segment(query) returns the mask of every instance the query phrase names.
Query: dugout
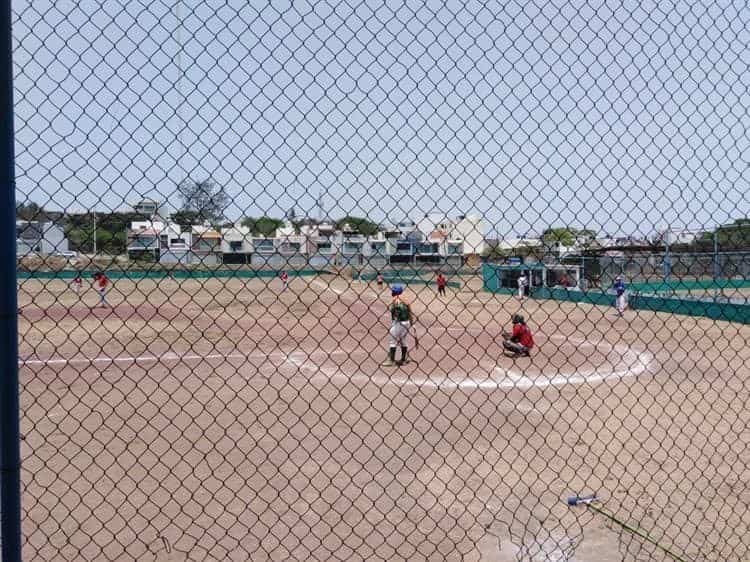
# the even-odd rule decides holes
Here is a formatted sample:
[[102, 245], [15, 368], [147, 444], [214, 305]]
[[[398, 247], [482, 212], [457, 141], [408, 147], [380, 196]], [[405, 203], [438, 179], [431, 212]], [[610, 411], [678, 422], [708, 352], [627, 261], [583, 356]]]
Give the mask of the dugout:
[[484, 289], [494, 292], [516, 293], [518, 289], [518, 279], [524, 272], [529, 280], [529, 293], [533, 293], [535, 288], [561, 288], [581, 290], [581, 266], [577, 265], [533, 263], [527, 264], [502, 265], [498, 264], [483, 264], [483, 271]]
[[544, 278], [544, 287], [553, 288], [582, 289], [581, 282], [582, 278], [581, 274], [582, 268], [580, 265], [566, 264], [549, 264], [545, 265]]
[[535, 287], [544, 286], [544, 276], [545, 268], [544, 264], [538, 263], [532, 264], [518, 264], [510, 265], [488, 264], [483, 264], [483, 276], [485, 289], [495, 292], [502, 292], [515, 293], [518, 289], [518, 279], [524, 272], [529, 280], [528, 288], [531, 293]]

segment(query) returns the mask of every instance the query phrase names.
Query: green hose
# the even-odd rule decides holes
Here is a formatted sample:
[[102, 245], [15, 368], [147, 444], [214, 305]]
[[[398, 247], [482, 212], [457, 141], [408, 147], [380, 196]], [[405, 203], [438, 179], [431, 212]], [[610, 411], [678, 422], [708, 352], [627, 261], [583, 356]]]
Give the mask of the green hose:
[[678, 562], [690, 562], [685, 558], [681, 557], [673, 552], [668, 548], [660, 544], [654, 539], [649, 536], [646, 532], [639, 529], [619, 520], [613, 515], [604, 511], [591, 503], [586, 503], [587, 507], [603, 515], [619, 525], [626, 530], [642, 538], [646, 541], [652, 544]]

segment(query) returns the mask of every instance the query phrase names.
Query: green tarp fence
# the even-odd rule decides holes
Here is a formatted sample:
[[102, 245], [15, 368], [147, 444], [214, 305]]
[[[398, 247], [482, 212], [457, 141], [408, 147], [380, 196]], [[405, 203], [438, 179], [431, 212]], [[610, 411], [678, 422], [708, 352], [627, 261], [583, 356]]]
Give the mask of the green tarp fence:
[[[655, 293], [679, 290], [696, 290], [707, 291], [717, 288], [742, 288], [750, 286], [750, 280], [726, 280], [716, 284], [711, 281], [676, 281], [668, 283], [638, 283], [629, 285], [628, 305], [631, 309], [670, 313], [750, 324], [750, 303], [718, 302], [706, 294], [704, 299], [684, 298], [677, 296], [660, 296]], [[579, 291], [574, 289], [554, 288], [534, 288], [531, 297], [538, 299], [550, 299], [558, 301], [582, 303], [594, 305], [615, 306], [615, 294], [604, 290]], [[505, 294], [515, 292], [506, 288], [499, 287], [499, 278], [496, 267], [486, 263], [483, 269], [484, 289], [491, 292]]]

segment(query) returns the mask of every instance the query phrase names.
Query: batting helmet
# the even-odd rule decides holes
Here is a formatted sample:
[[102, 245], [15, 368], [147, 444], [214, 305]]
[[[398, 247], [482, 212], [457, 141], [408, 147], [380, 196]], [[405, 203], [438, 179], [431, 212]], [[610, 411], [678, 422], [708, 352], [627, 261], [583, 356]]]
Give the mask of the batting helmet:
[[402, 295], [403, 291], [403, 287], [402, 286], [397, 284], [392, 286], [391, 289], [392, 296]]
[[512, 319], [512, 323], [515, 324], [524, 324], [525, 320], [523, 316], [519, 314], [515, 314]]

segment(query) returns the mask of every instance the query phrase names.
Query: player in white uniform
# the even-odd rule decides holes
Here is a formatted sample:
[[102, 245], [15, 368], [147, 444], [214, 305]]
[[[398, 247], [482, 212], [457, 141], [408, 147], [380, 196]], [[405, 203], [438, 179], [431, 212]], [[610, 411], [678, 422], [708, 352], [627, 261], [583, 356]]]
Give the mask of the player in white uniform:
[[624, 312], [627, 305], [626, 288], [622, 276], [618, 275], [613, 286], [616, 293], [616, 306], [618, 314], [622, 316]]
[[525, 293], [527, 282], [527, 278], [524, 272], [522, 272], [517, 281], [518, 285], [518, 299], [523, 300]]

